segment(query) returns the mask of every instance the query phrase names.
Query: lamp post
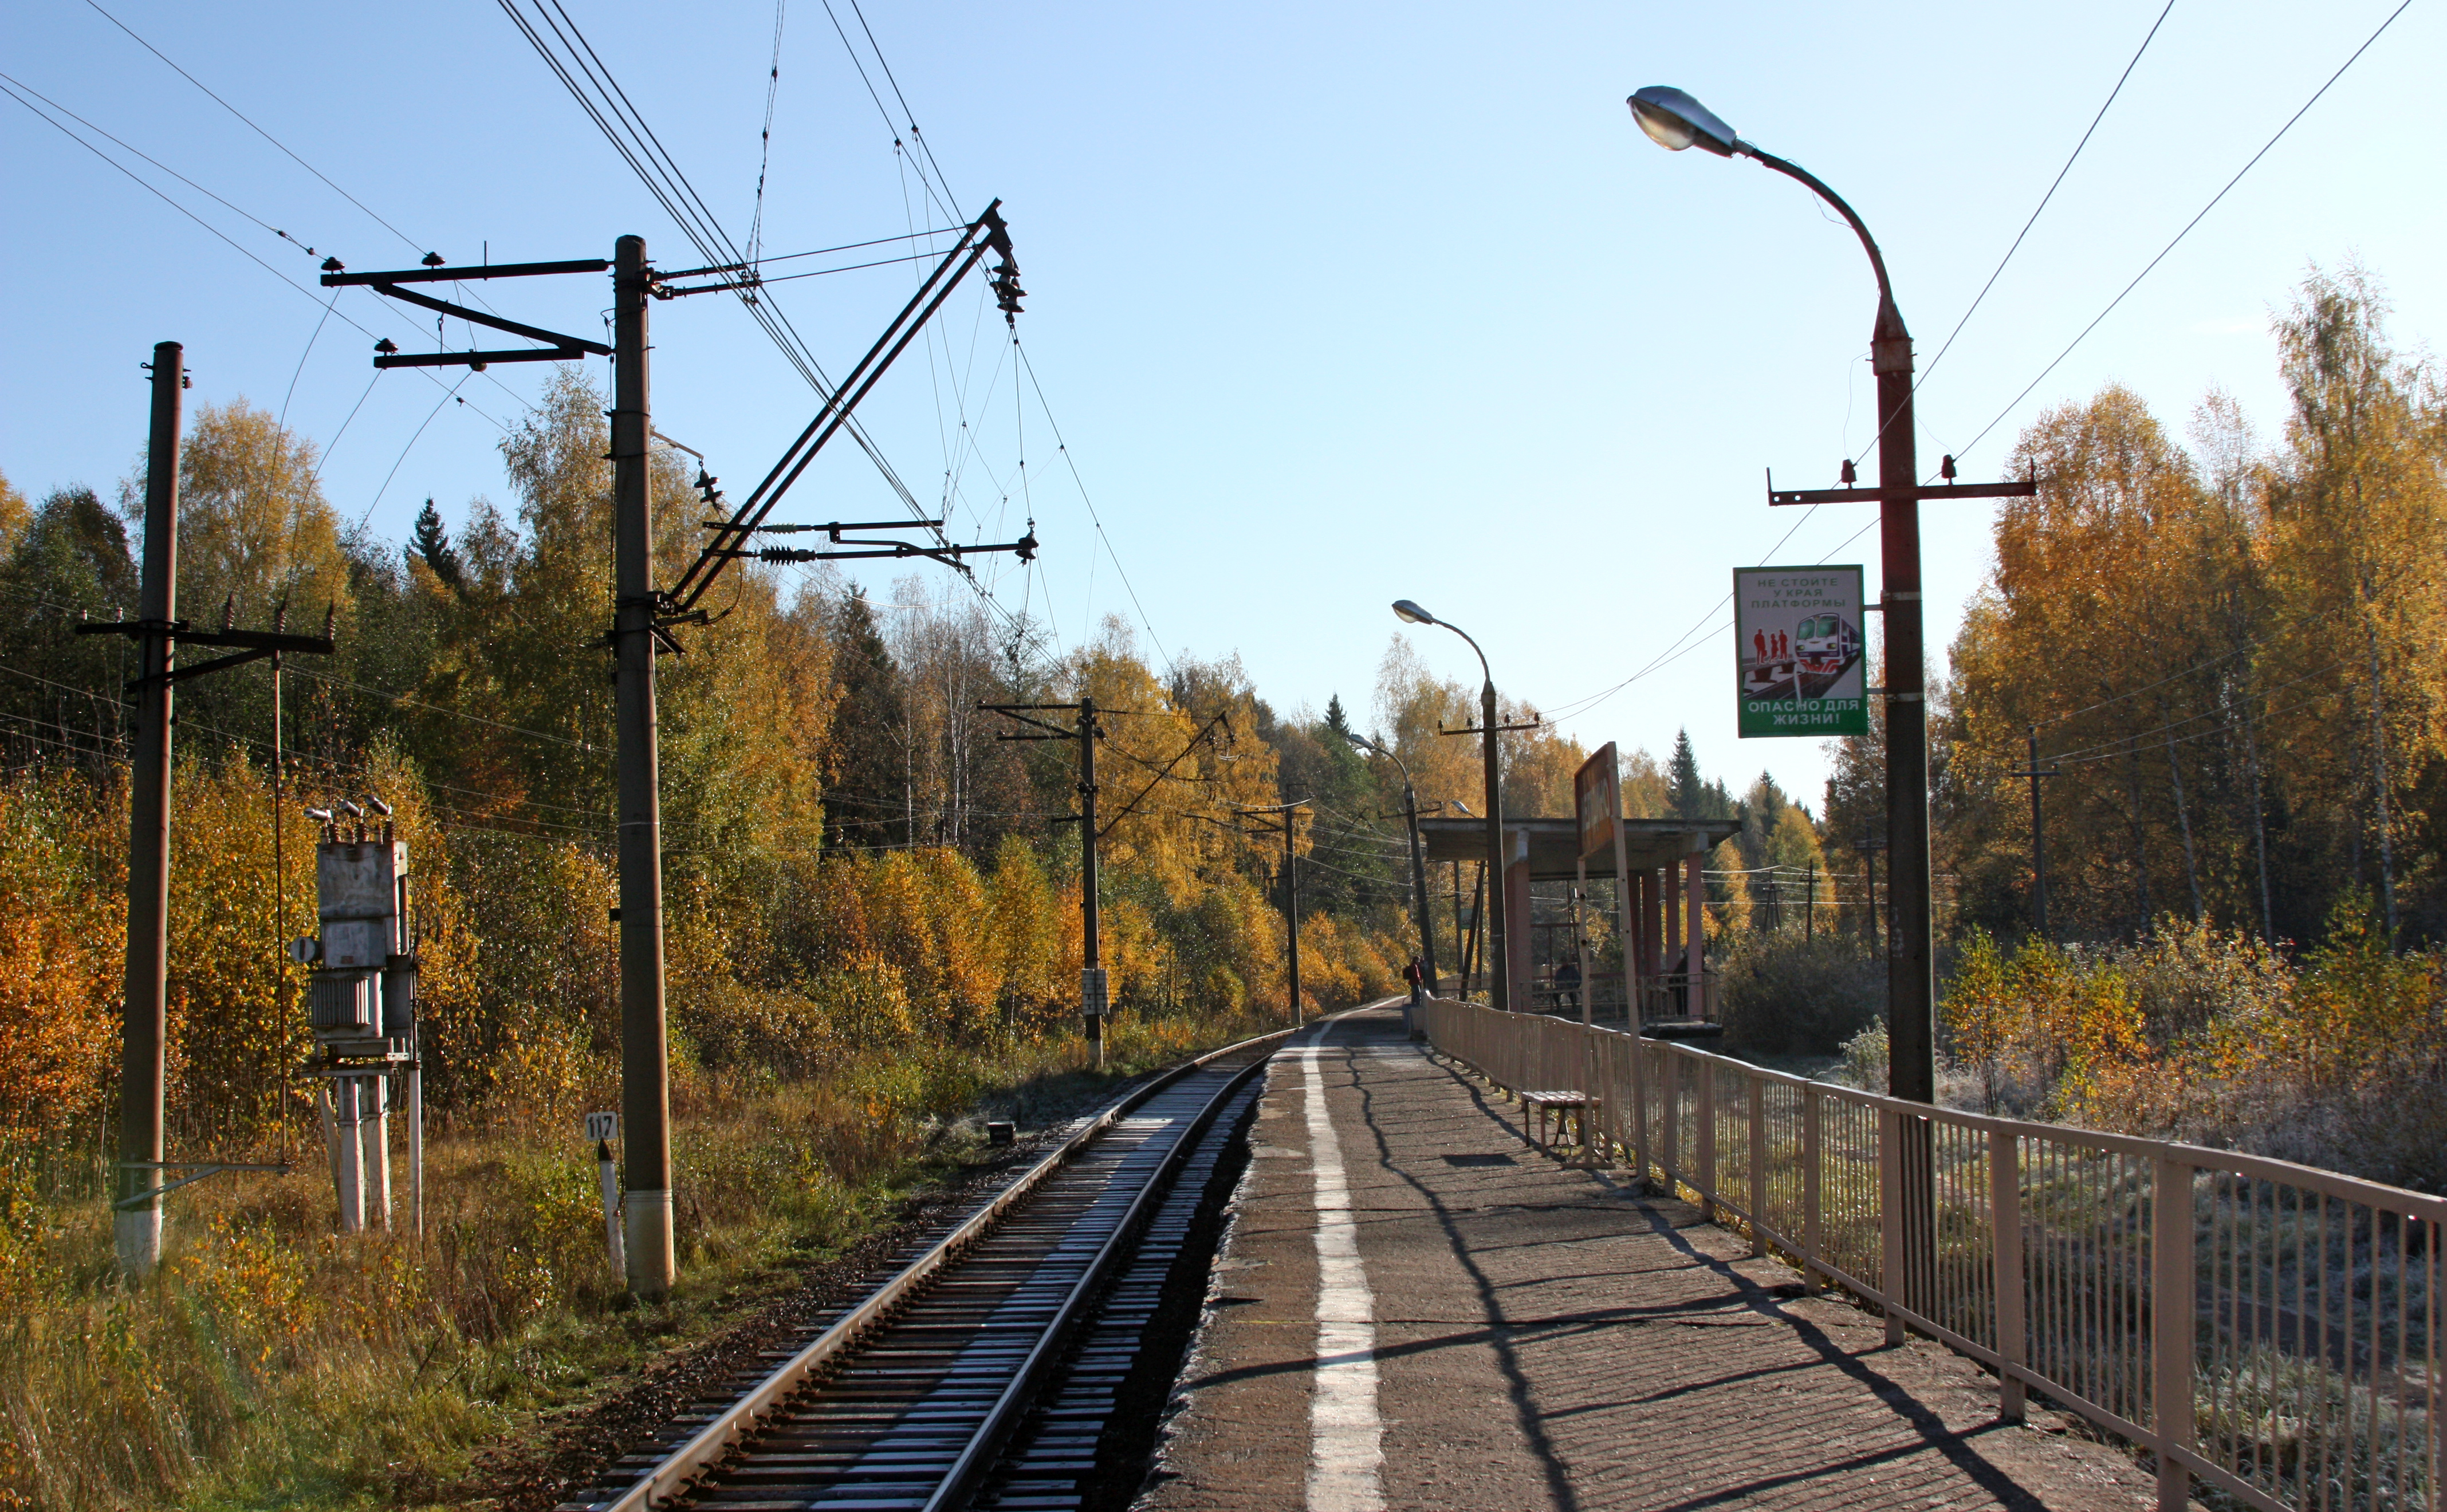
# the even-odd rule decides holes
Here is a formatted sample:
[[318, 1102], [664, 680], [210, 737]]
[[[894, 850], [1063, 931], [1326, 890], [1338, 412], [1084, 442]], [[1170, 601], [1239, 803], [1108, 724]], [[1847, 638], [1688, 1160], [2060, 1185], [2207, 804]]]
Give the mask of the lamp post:
[[1889, 930], [1888, 1022], [1891, 1096], [1926, 1103], [1934, 1100], [1933, 976], [1922, 600], [1911, 346], [1880, 251], [1861, 218], [1840, 197], [1806, 170], [1742, 142], [1725, 123], [1682, 90], [1652, 85], [1635, 92], [1627, 102], [1642, 132], [1671, 151], [1696, 146], [1719, 157], [1745, 156], [1803, 184], [1839, 213], [1855, 232], [1869, 258], [1880, 293], [1871, 348], [1878, 394], [1882, 589], [1885, 624]]
[[1482, 664], [1483, 682], [1481, 694], [1484, 775], [1489, 877], [1488, 937], [1492, 1007], [1499, 1011], [1509, 1011], [1509, 969], [1503, 893], [1504, 865], [1496, 693], [1484, 653], [1472, 637], [1453, 624], [1440, 620], [1413, 601], [1402, 598], [1392, 605], [1398, 617], [1407, 622], [1447, 628], [1468, 642]]
[[1404, 782], [1404, 811], [1407, 823], [1414, 897], [1414, 909], [1420, 943], [1422, 968], [1431, 994], [1435, 991], [1436, 965], [1414, 787], [1406, 764], [1388, 747], [1354, 731], [1345, 731], [1345, 738], [1356, 747], [1387, 757], [1400, 769]]

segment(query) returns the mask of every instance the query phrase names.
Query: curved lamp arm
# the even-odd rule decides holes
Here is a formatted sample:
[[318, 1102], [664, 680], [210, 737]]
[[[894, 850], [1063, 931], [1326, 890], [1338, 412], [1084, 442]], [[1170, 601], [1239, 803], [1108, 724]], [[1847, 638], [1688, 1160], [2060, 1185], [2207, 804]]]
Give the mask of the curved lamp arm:
[[1483, 652], [1473, 638], [1456, 625], [1440, 619], [1436, 623], [1461, 636], [1471, 648], [1481, 663], [1484, 683], [1491, 688], [1491, 673]]
[[1840, 214], [1856, 233], [1871, 262], [1880, 291], [1882, 307], [1887, 312], [1895, 309], [1888, 274], [1880, 250], [1862, 219], [1845, 200], [1816, 177], [1796, 164], [1760, 150], [1751, 143], [1737, 139], [1732, 145], [1735, 153], [1749, 157], [1769, 168], [1793, 179], [1808, 187]]
[[1406, 785], [1410, 784], [1411, 777], [1406, 765], [1393, 749], [1375, 740], [1353, 731], [1346, 731], [1345, 738], [1349, 743], [1362, 749], [1382, 755], [1394, 762], [1404, 777]]

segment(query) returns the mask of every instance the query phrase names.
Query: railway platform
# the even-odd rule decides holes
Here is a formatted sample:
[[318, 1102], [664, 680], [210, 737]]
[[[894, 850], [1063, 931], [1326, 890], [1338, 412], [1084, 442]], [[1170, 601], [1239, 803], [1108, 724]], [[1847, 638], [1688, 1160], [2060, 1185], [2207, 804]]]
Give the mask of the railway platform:
[[1194, 1351], [1181, 1374], [1155, 1477], [1139, 1504], [1149, 1512], [1256, 1508], [1376, 1509], [1938, 1507], [2119, 1511], [2154, 1505], [2154, 1480], [2116, 1448], [2077, 1436], [2034, 1406], [2029, 1427], [1998, 1423], [1994, 1385], [1967, 1361], [1924, 1341], [1887, 1347], [1880, 1320], [1835, 1298], [1805, 1295], [1798, 1277], [1679, 1201], [1634, 1193], [1623, 1175], [1567, 1166], [1535, 1146], [1527, 1111], [1403, 1038], [1397, 1011], [1378, 1010], [1331, 1019], [1277, 1053], [1251, 1136], [1253, 1144]]

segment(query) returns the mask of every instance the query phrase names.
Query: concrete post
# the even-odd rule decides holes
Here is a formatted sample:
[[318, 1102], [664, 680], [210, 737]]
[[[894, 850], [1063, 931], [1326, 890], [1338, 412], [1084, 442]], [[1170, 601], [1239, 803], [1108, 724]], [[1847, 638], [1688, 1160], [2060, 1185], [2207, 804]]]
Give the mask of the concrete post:
[[2155, 1160], [2153, 1177], [2152, 1257], [2152, 1424], [2157, 1439], [2157, 1504], [2162, 1512], [2184, 1512], [2189, 1505], [2190, 1475], [2174, 1452], [2193, 1449], [2196, 1436], [2195, 1367], [2197, 1319], [2195, 1291], [2193, 1168], [2163, 1152]]
[[361, 1146], [363, 1116], [363, 1104], [360, 1079], [352, 1075], [331, 1078], [335, 1106], [334, 1169], [337, 1177], [338, 1230], [344, 1234], [360, 1234], [365, 1228], [364, 1170]]
[[151, 1275], [161, 1254], [162, 1211], [158, 1194], [164, 1153], [165, 996], [173, 692], [169, 680], [174, 646], [167, 628], [176, 616], [179, 476], [184, 377], [181, 344], [164, 341], [155, 347], [138, 618], [148, 628], [139, 636], [140, 680], [134, 696], [120, 1123], [113, 1242], [118, 1268], [131, 1278]]
[[658, 751], [655, 673], [657, 595], [654, 585], [649, 441], [651, 431], [648, 328], [651, 284], [644, 240], [633, 236], [617, 239], [615, 262], [615, 406], [611, 418], [611, 454], [615, 470], [614, 529], [620, 958], [626, 1255], [630, 1291], [651, 1300], [667, 1295], [675, 1278], [669, 1132], [668, 1070], [659, 840]]
[[387, 1232], [390, 1231], [392, 1200], [390, 1159], [389, 1142], [389, 1101], [387, 1077], [370, 1075], [362, 1080], [358, 1149], [355, 1153], [363, 1164], [368, 1225]]

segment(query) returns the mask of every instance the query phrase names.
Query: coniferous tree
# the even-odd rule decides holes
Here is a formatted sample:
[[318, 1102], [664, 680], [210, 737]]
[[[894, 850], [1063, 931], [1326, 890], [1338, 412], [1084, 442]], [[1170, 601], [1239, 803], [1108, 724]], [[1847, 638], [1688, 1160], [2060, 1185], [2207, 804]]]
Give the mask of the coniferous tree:
[[31, 755], [44, 751], [70, 754], [80, 762], [99, 762], [125, 731], [118, 689], [132, 675], [129, 643], [117, 637], [79, 636], [73, 631], [79, 614], [97, 621], [134, 617], [138, 576], [126, 530], [89, 488], [56, 489], [35, 509], [0, 567], [0, 661], [27, 675], [0, 680], [0, 707], [9, 740]]
[[860, 847], [895, 846], [908, 841], [909, 771], [903, 738], [906, 713], [901, 671], [879, 631], [863, 589], [853, 586], [833, 604], [831, 628], [840, 691], [829, 781], [824, 798], [827, 844]]
[[465, 568], [450, 540], [432, 499], [428, 498], [415, 520], [408, 553], [414, 558], [422, 560], [440, 581], [455, 593], [464, 586]]
[[1669, 763], [1667, 798], [1671, 817], [1683, 820], [1734, 818], [1734, 802], [1721, 782], [1703, 779], [1686, 729], [1678, 730], [1676, 745]]

